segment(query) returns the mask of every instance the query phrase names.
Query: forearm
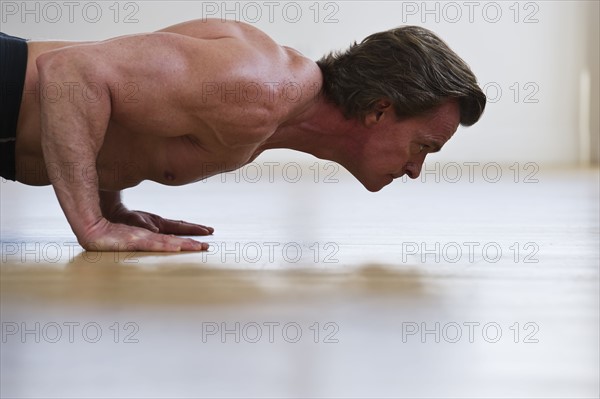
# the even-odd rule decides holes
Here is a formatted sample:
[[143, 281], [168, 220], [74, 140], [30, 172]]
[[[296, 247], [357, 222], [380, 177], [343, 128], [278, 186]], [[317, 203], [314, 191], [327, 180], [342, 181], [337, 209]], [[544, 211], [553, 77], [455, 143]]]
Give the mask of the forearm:
[[[101, 79], [89, 75], [95, 71], [86, 70], [83, 60], [61, 54], [38, 57], [37, 63], [41, 87], [49, 87], [59, 82], [69, 82], [76, 90], [61, 93], [60, 98], [45, 96], [40, 96], [41, 112], [41, 142], [46, 166], [60, 169], [62, 179], [53, 179], [52, 183], [60, 204], [74, 232], [80, 240], [86, 232], [102, 219], [98, 187], [98, 177], [96, 169], [96, 158], [102, 145], [110, 114], [110, 95], [101, 83]], [[97, 101], [87, 101], [80, 90], [88, 82], [93, 82], [102, 90]]]

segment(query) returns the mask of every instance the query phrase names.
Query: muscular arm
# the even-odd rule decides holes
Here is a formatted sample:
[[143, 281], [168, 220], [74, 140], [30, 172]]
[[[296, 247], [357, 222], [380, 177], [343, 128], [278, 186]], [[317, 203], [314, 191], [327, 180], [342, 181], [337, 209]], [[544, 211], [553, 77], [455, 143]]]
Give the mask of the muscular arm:
[[[100, 71], [85, 69], [89, 62], [86, 58], [73, 59], [68, 51], [60, 51], [40, 56], [37, 61], [41, 87], [49, 87], [58, 83], [71, 82], [96, 82], [99, 90], [99, 100], [94, 103], [84, 101], [80, 96], [74, 97], [63, 95], [57, 97], [40, 96], [41, 108], [41, 124], [42, 128], [41, 143], [47, 168], [54, 167], [60, 168], [63, 178], [54, 180], [53, 185], [60, 204], [77, 238], [82, 238], [103, 220], [99, 203], [98, 190], [98, 177], [94, 165], [106, 131], [111, 111], [110, 94], [107, 86], [102, 81]], [[82, 246], [86, 247], [85, 243], [79, 242]]]
[[[108, 85], [119, 74], [100, 55], [100, 51], [81, 46], [74, 47], [44, 54], [37, 59], [41, 87], [50, 87], [58, 82], [67, 83], [76, 89], [57, 97], [41, 96], [41, 143], [47, 167], [59, 168], [63, 177], [52, 182], [60, 204], [79, 242], [84, 248], [92, 250], [130, 250], [169, 251], [206, 249], [207, 245], [191, 240], [154, 233], [146, 229], [111, 223], [103, 214], [99, 196], [98, 176], [95, 165], [112, 114], [117, 111], [114, 107], [115, 100]], [[83, 94], [82, 88], [91, 83], [97, 91], [92, 100]], [[104, 202], [121, 200], [114, 194], [104, 194]], [[191, 233], [180, 228], [178, 233]], [[212, 232], [205, 228], [204, 234]], [[113, 44], [112, 50], [118, 52]], [[134, 114], [132, 118], [140, 118]]]

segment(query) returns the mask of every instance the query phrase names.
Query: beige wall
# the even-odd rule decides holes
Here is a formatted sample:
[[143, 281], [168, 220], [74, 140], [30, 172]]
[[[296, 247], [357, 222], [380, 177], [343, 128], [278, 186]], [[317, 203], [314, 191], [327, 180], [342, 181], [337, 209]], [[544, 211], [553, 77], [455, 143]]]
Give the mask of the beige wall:
[[[68, 9], [63, 1], [54, 2], [62, 13], [61, 18], [56, 18], [56, 11], [45, 2], [28, 1], [29, 14], [23, 12], [21, 1], [2, 1], [2, 31], [35, 39], [53, 39], [88, 40], [153, 30], [182, 21], [209, 16], [244, 20], [262, 29], [279, 42], [296, 48], [312, 59], [316, 59], [329, 50], [347, 47], [353, 40], [360, 40], [370, 33], [405, 24], [425, 26], [435, 31], [469, 63], [490, 97], [498, 97], [490, 103], [482, 120], [474, 127], [462, 129], [442, 152], [431, 158], [435, 161], [522, 163], [529, 162], [556, 165], [577, 165], [582, 161], [581, 96], [580, 81], [583, 69], [591, 72], [590, 139], [591, 159], [598, 163], [598, 46], [598, 1], [559, 1], [477, 1], [433, 2], [412, 1], [266, 2], [249, 2], [152, 1], [120, 2], [116, 9], [113, 1], [77, 2], [70, 22]], [[263, 158], [294, 159], [302, 156], [278, 150]], [[95, 23], [97, 9], [103, 12]], [[87, 20], [82, 17], [84, 7], [87, 11]], [[124, 22], [128, 15], [132, 21]], [[298, 8], [302, 15], [297, 18]]]
[[592, 164], [598, 165], [600, 161], [600, 45], [599, 41], [600, 35], [599, 23], [600, 13], [600, 3], [592, 0], [588, 5], [588, 13], [587, 26], [588, 32], [587, 36], [588, 40], [587, 53], [591, 81], [590, 116], [589, 122], [590, 132], [590, 159]]

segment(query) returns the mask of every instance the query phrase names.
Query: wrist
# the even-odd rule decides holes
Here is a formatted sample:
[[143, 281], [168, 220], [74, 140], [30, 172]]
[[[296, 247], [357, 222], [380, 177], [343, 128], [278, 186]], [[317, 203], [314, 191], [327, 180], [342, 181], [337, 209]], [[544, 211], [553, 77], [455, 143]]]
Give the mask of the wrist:
[[107, 227], [107, 225], [111, 223], [103, 216], [98, 216], [97, 218], [89, 220], [85, 222], [79, 223], [76, 225], [72, 225], [72, 229], [76, 236], [80, 245], [87, 249], [87, 245], [90, 241], [94, 241], [95, 237], [103, 235], [99, 232]]

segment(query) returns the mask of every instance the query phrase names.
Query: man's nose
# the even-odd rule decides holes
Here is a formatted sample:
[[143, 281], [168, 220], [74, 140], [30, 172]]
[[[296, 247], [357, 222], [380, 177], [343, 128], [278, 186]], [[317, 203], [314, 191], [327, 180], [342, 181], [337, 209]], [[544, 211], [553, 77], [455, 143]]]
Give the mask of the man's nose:
[[417, 179], [420, 175], [423, 161], [419, 162], [421, 163], [413, 163], [411, 162], [406, 164], [405, 169], [406, 174], [412, 179]]

